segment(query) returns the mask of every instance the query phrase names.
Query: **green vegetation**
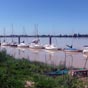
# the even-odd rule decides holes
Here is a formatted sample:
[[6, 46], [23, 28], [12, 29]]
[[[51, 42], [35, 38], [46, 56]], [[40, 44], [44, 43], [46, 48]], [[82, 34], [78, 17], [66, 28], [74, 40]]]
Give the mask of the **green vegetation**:
[[[50, 77], [45, 75], [45, 73], [52, 71], [52, 69], [55, 69], [51, 66], [47, 65], [43, 63], [35, 62], [31, 62], [25, 59], [15, 59], [14, 57], [7, 55], [5, 51], [1, 51], [3, 52], [0, 52], [0, 88], [26, 88], [24, 87], [29, 88], [86, 88], [83, 86], [87, 85], [87, 82], [83, 82], [83, 81], [69, 76], [69, 75], [60, 76], [56, 77]], [[28, 85], [28, 83], [31, 84], [29, 83], [34, 84], [30, 87], [28, 87], [27, 83]]]

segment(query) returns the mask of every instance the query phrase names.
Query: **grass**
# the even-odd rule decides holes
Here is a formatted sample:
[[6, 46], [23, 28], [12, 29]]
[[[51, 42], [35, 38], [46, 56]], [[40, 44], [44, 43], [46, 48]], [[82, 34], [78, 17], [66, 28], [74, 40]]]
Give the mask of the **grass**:
[[54, 77], [50, 77], [44, 74], [51, 71], [55, 68], [54, 67], [47, 65], [43, 63], [37, 62], [32, 62], [25, 59], [16, 59], [13, 57], [9, 55], [7, 55], [5, 51], [1, 51], [3, 52], [0, 52], [0, 88], [25, 88], [26, 83], [27, 81], [32, 83], [33, 81], [34, 85], [30, 87], [26, 87], [29, 88], [84, 88], [85, 85], [87, 85], [87, 82], [84, 83], [84, 82], [75, 78], [71, 77], [68, 75]]

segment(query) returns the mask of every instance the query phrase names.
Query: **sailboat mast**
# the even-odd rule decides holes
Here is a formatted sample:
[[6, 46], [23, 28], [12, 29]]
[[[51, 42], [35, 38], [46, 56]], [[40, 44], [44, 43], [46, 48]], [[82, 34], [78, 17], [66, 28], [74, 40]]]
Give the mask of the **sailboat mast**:
[[12, 25], [12, 43], [13, 41], [13, 23]]
[[38, 24], [35, 24], [35, 34], [37, 39], [39, 39], [38, 34]]
[[3, 32], [4, 36], [4, 43], [5, 41], [5, 33], [6, 29], [4, 27], [3, 31], [4, 30]]
[[73, 48], [73, 44], [74, 36], [74, 31], [72, 29], [72, 38], [71, 45]]
[[[23, 36], [27, 35], [26, 34], [25, 27], [23, 25]], [[25, 38], [23, 41], [24, 44], [25, 40]]]

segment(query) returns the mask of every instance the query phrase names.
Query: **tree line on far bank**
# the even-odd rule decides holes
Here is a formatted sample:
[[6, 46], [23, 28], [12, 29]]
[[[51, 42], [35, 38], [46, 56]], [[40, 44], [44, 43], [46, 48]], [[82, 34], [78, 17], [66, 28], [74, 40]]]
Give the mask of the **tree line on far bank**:
[[85, 34], [76, 33], [72, 34], [48, 34], [40, 35], [42, 34], [34, 35], [7, 35], [3, 36], [5, 35], [0, 35], [0, 37], [75, 37], [73, 38], [79, 37], [77, 38], [82, 37], [88, 37], [88, 34]]

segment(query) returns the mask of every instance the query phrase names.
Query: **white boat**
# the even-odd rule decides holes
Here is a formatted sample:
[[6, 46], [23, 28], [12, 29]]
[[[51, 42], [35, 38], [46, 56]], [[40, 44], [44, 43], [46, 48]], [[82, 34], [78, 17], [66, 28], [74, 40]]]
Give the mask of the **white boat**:
[[[4, 39], [2, 43], [1, 42], [1, 46], [9, 46], [9, 43], [6, 42], [6, 38], [4, 37]], [[4, 35], [5, 37], [5, 27], [4, 29]]]
[[63, 49], [65, 50], [63, 51], [68, 52], [77, 52], [81, 51], [81, 50], [74, 48], [71, 46], [66, 45], [69, 47]]
[[12, 23], [12, 40], [10, 44], [11, 47], [17, 47], [17, 43], [15, 42], [13, 38], [14, 35], [13, 32], [14, 34], [13, 30], [14, 32], [13, 25]]
[[56, 46], [52, 44], [50, 45], [46, 45], [43, 47], [47, 50], [58, 50], [58, 46], [57, 48]]
[[17, 47], [17, 43], [13, 42], [9, 44], [11, 45], [9, 46], [13, 47]]
[[31, 43], [29, 46], [29, 48], [34, 49], [43, 49], [43, 46], [40, 44]]
[[43, 49], [44, 48], [40, 43], [39, 44], [40, 40], [38, 36], [38, 25], [36, 23], [35, 28], [36, 35], [35, 33], [36, 38], [33, 40], [29, 46], [29, 48], [34, 49]]
[[21, 43], [17, 45], [17, 47], [24, 48], [28, 48], [29, 46], [28, 45], [24, 43]]
[[88, 46], [84, 46], [83, 53], [85, 53], [83, 54], [88, 53]]
[[2, 41], [1, 46], [9, 46], [9, 43], [5, 42], [3, 42]]
[[29, 48], [34, 49], [43, 49], [44, 48], [40, 43], [39, 45], [40, 40], [38, 36], [38, 24], [35, 24], [35, 36], [36, 36], [34, 40], [33, 40], [29, 46]]
[[81, 51], [75, 48], [64, 48], [64, 51], [72, 52], [76, 52]]

